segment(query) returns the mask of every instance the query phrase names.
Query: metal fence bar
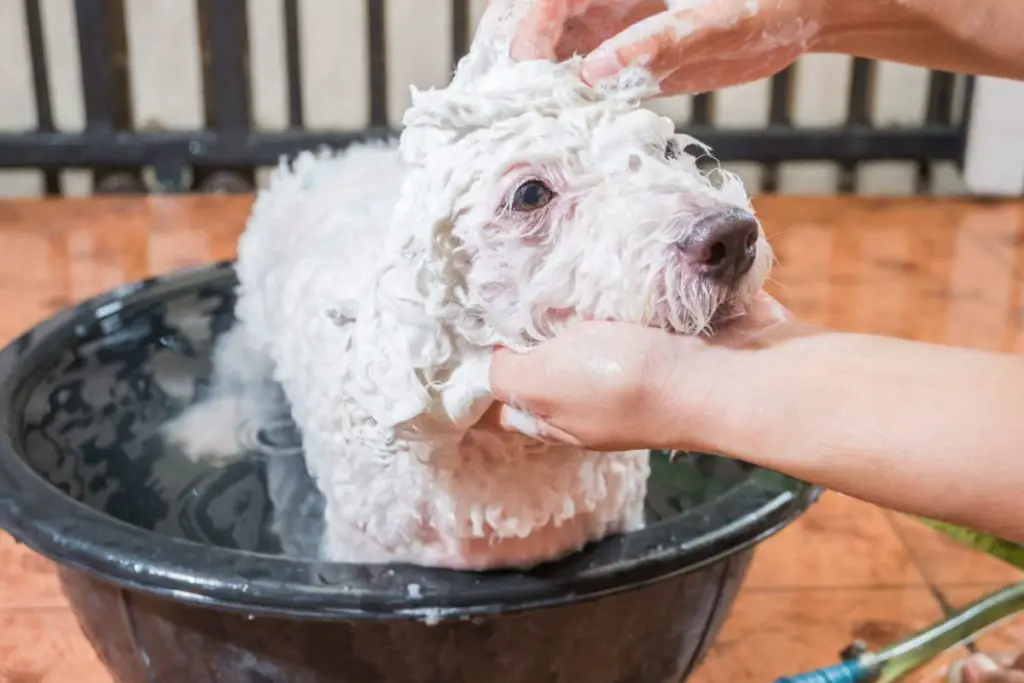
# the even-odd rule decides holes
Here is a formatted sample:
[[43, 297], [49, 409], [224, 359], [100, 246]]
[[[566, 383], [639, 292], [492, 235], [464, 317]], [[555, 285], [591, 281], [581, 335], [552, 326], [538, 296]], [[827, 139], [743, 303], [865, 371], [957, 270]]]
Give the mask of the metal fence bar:
[[385, 0], [366, 0], [367, 6], [369, 89], [370, 112], [369, 116], [370, 126], [382, 126], [387, 124], [388, 117], [387, 108], [387, 75], [385, 33]]
[[75, 4], [82, 75], [84, 105], [87, 129], [99, 132], [112, 130], [115, 126], [116, 89], [112, 55], [113, 42], [109, 34], [108, 2], [104, 0], [76, 0]]
[[711, 124], [713, 109], [713, 101], [711, 93], [702, 93], [694, 96], [692, 103], [692, 110], [690, 122], [692, 126], [707, 126]]
[[953, 101], [956, 76], [951, 73], [939, 71], [932, 71], [929, 76], [928, 101], [926, 119], [929, 123], [951, 125], [953, 121]]
[[974, 95], [978, 77], [971, 75], [962, 76], [962, 91], [959, 111], [954, 112], [955, 120], [951, 127], [960, 134], [960, 153], [956, 162], [958, 167], [963, 174], [962, 178], [966, 184], [969, 176], [966, 169], [968, 152], [968, 133], [974, 109], [975, 100]]
[[[953, 116], [953, 102], [955, 82], [955, 76], [951, 73], [940, 71], [930, 71], [929, 76], [925, 121], [931, 124], [952, 126]], [[916, 192], [926, 192], [931, 185], [933, 173], [931, 160], [923, 157], [917, 164]]]
[[299, 35], [298, 0], [284, 0], [283, 9], [285, 34], [286, 68], [289, 128], [298, 129], [303, 128], [304, 122], [300, 43]]
[[[24, 0], [24, 7], [31, 64], [34, 96], [36, 108], [38, 131], [50, 132], [55, 131], [50, 93], [50, 82], [46, 58], [42, 22], [38, 0]], [[44, 190], [47, 195], [60, 195], [60, 184], [58, 172], [52, 168], [43, 172]]]
[[852, 66], [852, 78], [850, 88], [850, 97], [847, 122], [852, 125], [863, 126], [870, 125], [871, 88], [873, 77], [873, 62], [863, 58], [854, 58]]
[[[86, 134], [109, 135], [130, 121], [130, 102], [127, 96], [127, 70], [124, 65], [118, 69], [114, 52], [125, 45], [123, 5], [117, 0], [75, 0], [76, 21], [79, 45], [86, 127]], [[93, 184], [97, 193], [138, 193], [144, 191], [139, 168], [112, 163], [89, 165], [94, 175]]]
[[963, 99], [963, 107], [957, 128], [961, 132], [966, 142], [966, 136], [969, 129], [973, 111], [974, 101], [974, 95], [977, 82], [977, 77], [968, 75], [965, 79]]
[[452, 0], [452, 71], [456, 68], [458, 62], [468, 51], [470, 43], [470, 15], [469, 0]]
[[[869, 60], [857, 57], [852, 61], [851, 72], [850, 95], [847, 114], [847, 124], [852, 127], [870, 127], [870, 95], [872, 83], [873, 63]], [[840, 173], [837, 190], [842, 193], [850, 193], [854, 191], [856, 184], [856, 162], [848, 160], [840, 163]]]
[[[243, 139], [251, 127], [251, 90], [247, 65], [248, 59], [247, 0], [196, 0], [201, 27], [205, 28], [202, 43], [210, 58], [203, 70], [204, 91], [206, 106], [206, 125], [228, 139]], [[210, 169], [203, 167], [196, 169], [193, 185], [205, 191], [220, 192], [245, 192], [251, 190], [255, 183], [253, 167], [247, 163], [231, 169]]]
[[38, 0], [24, 0], [26, 24], [31, 64], [34, 94], [39, 131], [53, 131], [54, 127], [50, 94], [50, 84], [45, 52], [42, 24]]
[[[792, 89], [794, 78], [794, 67], [790, 66], [774, 76], [771, 81], [771, 86], [769, 112], [769, 125], [785, 128], [792, 128], [792, 117], [791, 113], [792, 101]], [[763, 192], [774, 193], [778, 188], [778, 163], [765, 163], [762, 187]]]
[[[341, 148], [365, 139], [381, 139], [394, 135], [395, 131], [385, 127], [373, 127], [364, 131], [314, 132], [310, 131], [254, 132], [240, 138], [229, 138], [212, 131], [176, 132], [115, 132], [0, 134], [0, 167], [60, 168], [65, 167], [86, 168], [109, 165], [142, 166], [151, 164], [162, 155], [179, 156], [189, 165], [200, 167], [275, 165], [281, 155], [293, 155], [303, 150], [323, 146]], [[701, 126], [687, 127], [687, 132], [711, 146], [719, 160], [770, 163], [786, 161], [834, 161], [851, 163], [874, 160], [914, 160], [924, 157], [936, 160], [958, 161], [962, 153], [962, 135], [951, 127], [926, 125], [921, 127], [874, 129], [863, 127], [801, 130], [786, 126], [771, 126], [762, 130], [724, 130]]]
[[199, 11], [204, 18], [209, 31], [207, 43], [210, 56], [209, 67], [203, 71], [207, 99], [207, 124], [226, 134], [236, 134], [248, 130], [251, 122], [249, 78], [247, 72], [246, 4], [245, 0], [197, 0]]

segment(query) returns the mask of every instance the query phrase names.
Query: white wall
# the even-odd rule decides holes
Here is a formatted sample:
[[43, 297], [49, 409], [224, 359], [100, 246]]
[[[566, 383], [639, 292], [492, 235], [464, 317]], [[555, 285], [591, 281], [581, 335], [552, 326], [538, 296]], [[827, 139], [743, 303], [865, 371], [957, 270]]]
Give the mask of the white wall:
[[973, 109], [968, 130], [967, 150], [964, 167], [965, 181], [973, 192], [996, 195], [1020, 195], [1024, 189], [1024, 83], [992, 78], [977, 79], [975, 87]]

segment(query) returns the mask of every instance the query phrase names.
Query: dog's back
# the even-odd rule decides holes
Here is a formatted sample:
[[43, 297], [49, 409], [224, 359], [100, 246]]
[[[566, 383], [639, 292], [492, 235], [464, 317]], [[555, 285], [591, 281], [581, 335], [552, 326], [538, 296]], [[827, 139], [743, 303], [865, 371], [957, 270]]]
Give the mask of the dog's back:
[[[357, 300], [379, 261], [394, 207], [399, 195], [404, 171], [394, 143], [380, 142], [356, 145], [337, 155], [303, 153], [291, 165], [282, 165], [272, 177], [268, 188], [258, 197], [239, 247], [238, 272], [244, 306], [257, 306], [265, 311], [283, 310], [274, 297], [290, 295], [286, 283], [301, 280], [304, 297], [323, 295], [336, 302], [348, 299]], [[259, 311], [239, 310], [241, 316], [253, 315], [253, 324], [275, 324], [275, 320], [257, 321]], [[306, 275], [300, 278], [288, 278], [296, 268]]]
[[267, 423], [279, 419], [287, 407], [278, 383], [279, 365], [274, 342], [302, 320], [296, 309], [328, 311], [336, 317], [331, 323], [345, 327], [348, 303], [354, 307], [378, 263], [404, 172], [394, 141], [354, 145], [341, 153], [304, 153], [275, 171], [267, 188], [259, 193], [240, 243], [236, 267], [239, 281], [235, 326], [217, 340], [213, 355], [213, 378], [208, 396], [166, 426], [164, 435], [190, 459], [201, 459], [217, 464], [236, 459], [251, 445], [251, 436]]

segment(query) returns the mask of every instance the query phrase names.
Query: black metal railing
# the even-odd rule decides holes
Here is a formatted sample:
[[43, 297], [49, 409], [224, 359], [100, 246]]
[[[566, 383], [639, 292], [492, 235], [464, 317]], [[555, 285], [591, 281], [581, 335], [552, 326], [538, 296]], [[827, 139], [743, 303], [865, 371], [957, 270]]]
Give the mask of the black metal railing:
[[[38, 127], [29, 133], [0, 133], [0, 168], [42, 169], [47, 193], [60, 193], [59, 172], [65, 169], [91, 169], [96, 192], [191, 191], [240, 191], [252, 188], [255, 168], [276, 165], [281, 156], [323, 145], [342, 147], [359, 140], [390, 135], [387, 117], [385, 0], [367, 0], [368, 74], [368, 128], [361, 130], [308, 130], [304, 125], [297, 0], [283, 0], [289, 130], [279, 132], [254, 130], [252, 123], [245, 0], [193, 0], [199, 9], [206, 122], [203, 130], [175, 132], [132, 129], [123, 0], [75, 0], [86, 126], [81, 132], [59, 132], [54, 126], [39, 0], [24, 0]], [[714, 93], [694, 97], [691, 119], [680, 129], [708, 143], [721, 161], [751, 161], [765, 166], [763, 191], [775, 191], [778, 164], [793, 161], [833, 161], [843, 169], [837, 191], [852, 191], [856, 166], [866, 161], [895, 160], [913, 162], [918, 170], [919, 188], [927, 187], [933, 161], [962, 162], [973, 81], [967, 78], [960, 106], [955, 106], [955, 76], [940, 72], [930, 74], [927, 114], [920, 126], [877, 127], [869, 117], [875, 63], [857, 58], [853, 60], [847, 122], [838, 127], [803, 129], [792, 124], [793, 69], [787, 70], [772, 78], [768, 126], [749, 130], [718, 129], [713, 125]], [[452, 64], [466, 51], [470, 34], [468, 0], [453, 0]], [[145, 167], [154, 170], [156, 187], [146, 187], [141, 176]]]

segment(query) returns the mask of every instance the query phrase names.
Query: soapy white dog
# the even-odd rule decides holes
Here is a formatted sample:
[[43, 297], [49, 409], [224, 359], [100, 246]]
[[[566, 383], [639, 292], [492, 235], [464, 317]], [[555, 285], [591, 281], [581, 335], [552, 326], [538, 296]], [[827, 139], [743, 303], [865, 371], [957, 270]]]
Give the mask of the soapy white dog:
[[301, 432], [307, 468], [326, 501], [322, 555], [335, 561], [403, 562], [463, 569], [531, 566], [578, 550], [592, 540], [642, 527], [648, 470], [647, 452], [598, 453], [474, 426], [492, 401], [488, 384], [489, 352], [499, 344], [520, 352], [558, 333], [565, 324], [580, 318], [628, 321], [696, 335], [734, 313], [763, 286], [772, 256], [740, 181], [722, 170], [703, 174], [686, 148], [697, 142], [675, 135], [673, 122], [641, 107], [642, 87], [599, 92], [579, 79], [578, 63], [512, 62], [499, 52], [476, 50], [462, 61], [449, 88], [414, 93], [399, 142], [359, 145], [338, 154], [304, 154], [280, 169], [257, 201], [239, 246], [237, 324], [216, 344], [212, 393], [170, 425], [166, 433], [191, 456], [220, 462], [238, 454], [237, 428], [270, 419], [286, 401]]

